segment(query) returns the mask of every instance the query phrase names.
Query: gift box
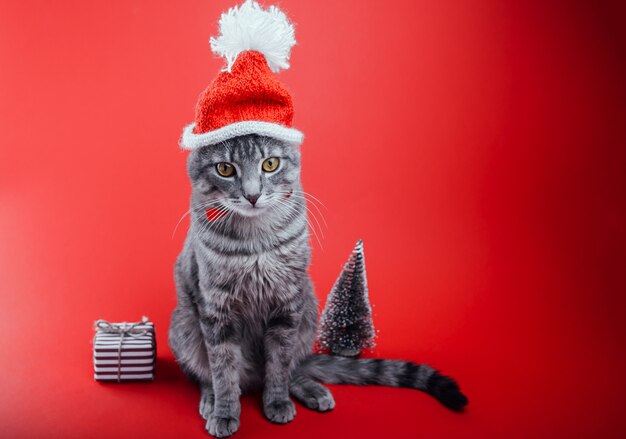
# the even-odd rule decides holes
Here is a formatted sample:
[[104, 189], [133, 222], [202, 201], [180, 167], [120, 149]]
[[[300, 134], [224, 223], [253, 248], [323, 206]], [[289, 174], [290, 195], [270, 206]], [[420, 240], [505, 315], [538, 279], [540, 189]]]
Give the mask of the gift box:
[[126, 381], [148, 381], [153, 380], [154, 376], [156, 356], [156, 343], [154, 325], [146, 316], [140, 322], [109, 322], [105, 320], [99, 320], [94, 323], [96, 332], [93, 344], [94, 378], [97, 381], [117, 382]]

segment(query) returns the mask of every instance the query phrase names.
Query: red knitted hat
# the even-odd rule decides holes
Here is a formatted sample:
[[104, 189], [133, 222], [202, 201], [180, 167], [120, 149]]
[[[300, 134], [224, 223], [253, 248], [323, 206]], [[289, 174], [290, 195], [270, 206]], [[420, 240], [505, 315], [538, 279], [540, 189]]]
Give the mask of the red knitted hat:
[[248, 134], [257, 134], [271, 137], [298, 145], [303, 141], [303, 133], [291, 127], [293, 116], [293, 106], [290, 94], [274, 74], [282, 69], [287, 69], [291, 49], [295, 43], [294, 28], [284, 13], [274, 6], [264, 10], [254, 0], [248, 0], [240, 6], [229, 9], [220, 19], [220, 36], [210, 39], [213, 52], [226, 58], [228, 64], [200, 96], [196, 108], [195, 122], [185, 127], [180, 142], [182, 148], [191, 150], [204, 146], [217, 144], [231, 138]]

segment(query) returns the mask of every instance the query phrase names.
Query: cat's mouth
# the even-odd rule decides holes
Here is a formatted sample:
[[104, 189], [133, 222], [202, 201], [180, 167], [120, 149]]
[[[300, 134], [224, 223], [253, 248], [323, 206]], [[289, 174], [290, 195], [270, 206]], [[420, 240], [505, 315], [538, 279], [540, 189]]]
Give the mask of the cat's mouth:
[[241, 216], [248, 217], [254, 217], [258, 216], [262, 214], [266, 211], [270, 204], [263, 204], [261, 205], [257, 203], [256, 205], [248, 204], [238, 205], [232, 209], [233, 211]]
[[212, 210], [211, 208], [207, 212], [207, 218], [211, 221], [219, 219], [227, 215], [232, 214], [242, 217], [256, 217], [261, 215], [268, 210], [272, 203], [266, 202], [253, 204], [246, 202], [234, 201], [236, 202], [230, 202], [224, 203], [226, 208]]
[[222, 206], [218, 207], [213, 207], [206, 209], [206, 216], [209, 221], [216, 221], [226, 216], [230, 213], [245, 217], [256, 217], [261, 215], [276, 203], [283, 203], [291, 198], [293, 194], [293, 190], [281, 195], [277, 198], [273, 200], [267, 200], [262, 203], [258, 203], [253, 204], [249, 203], [245, 203], [238, 200], [234, 200], [229, 202], [224, 202]]

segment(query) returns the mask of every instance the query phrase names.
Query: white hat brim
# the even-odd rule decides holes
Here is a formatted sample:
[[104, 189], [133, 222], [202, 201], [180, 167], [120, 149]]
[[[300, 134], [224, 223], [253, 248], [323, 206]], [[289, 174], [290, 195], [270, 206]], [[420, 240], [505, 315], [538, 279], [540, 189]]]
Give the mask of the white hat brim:
[[273, 138], [295, 145], [300, 145], [304, 138], [303, 133], [296, 129], [269, 122], [259, 121], [243, 121], [230, 124], [215, 130], [204, 133], [197, 134], [193, 132], [196, 123], [192, 123], [184, 127], [179, 143], [181, 149], [192, 150], [205, 146], [214, 145], [235, 137], [252, 134], [256, 134]]

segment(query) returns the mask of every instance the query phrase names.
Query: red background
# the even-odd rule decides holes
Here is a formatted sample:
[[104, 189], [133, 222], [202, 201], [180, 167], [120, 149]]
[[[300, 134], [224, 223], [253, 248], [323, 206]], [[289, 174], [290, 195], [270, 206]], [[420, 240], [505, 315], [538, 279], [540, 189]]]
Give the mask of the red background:
[[[292, 69], [280, 75], [292, 91], [296, 107], [295, 126], [305, 132], [303, 175], [305, 189], [324, 202], [327, 227], [321, 246], [314, 240], [311, 273], [322, 301], [357, 239], [364, 238], [371, 295], [380, 340], [372, 355], [428, 362], [457, 378], [472, 401], [465, 414], [453, 414], [422, 393], [401, 389], [332, 386], [338, 407], [324, 416], [299, 407], [295, 422], [282, 427], [264, 421], [257, 396], [244, 397], [240, 437], [549, 437], [626, 437], [624, 324], [626, 283], [626, 85], [626, 10], [607, 2], [400, 1], [383, 3], [354, 0], [305, 2], [280, 1], [297, 26], [298, 46], [293, 50]], [[187, 229], [184, 220], [172, 240], [173, 227], [189, 205], [184, 153], [176, 147], [181, 128], [192, 119], [196, 98], [222, 65], [209, 51], [208, 37], [216, 32], [218, 16], [232, 1], [149, 1], [0, 2], [0, 435], [4, 437], [204, 437], [203, 423], [197, 414], [198, 392], [181, 375], [166, 344], [169, 315], [176, 303], [171, 270]], [[136, 320], [144, 313], [156, 322], [160, 357], [154, 384], [101, 385], [92, 381], [90, 338], [94, 319]]]

